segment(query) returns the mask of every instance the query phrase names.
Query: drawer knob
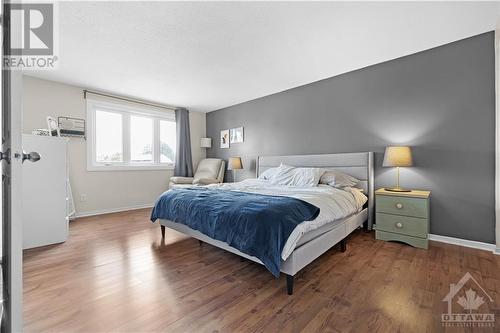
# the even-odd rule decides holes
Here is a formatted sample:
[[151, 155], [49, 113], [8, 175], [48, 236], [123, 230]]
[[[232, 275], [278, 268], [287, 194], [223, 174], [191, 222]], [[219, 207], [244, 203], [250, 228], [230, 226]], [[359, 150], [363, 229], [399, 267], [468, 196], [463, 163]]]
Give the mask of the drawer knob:
[[397, 228], [402, 228], [403, 226], [404, 225], [400, 222], [397, 222], [396, 225]]
[[401, 203], [397, 203], [396, 206], [397, 209], [402, 209], [403, 208], [403, 204]]

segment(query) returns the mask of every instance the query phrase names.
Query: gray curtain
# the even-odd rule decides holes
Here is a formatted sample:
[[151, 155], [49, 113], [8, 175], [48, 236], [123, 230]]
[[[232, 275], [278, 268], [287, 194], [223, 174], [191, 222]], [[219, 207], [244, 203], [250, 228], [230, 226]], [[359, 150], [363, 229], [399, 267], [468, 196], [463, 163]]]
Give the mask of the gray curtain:
[[174, 176], [180, 176], [189, 177], [193, 176], [193, 169], [191, 149], [190, 133], [189, 116], [189, 111], [183, 108], [175, 109], [176, 128], [177, 142], [175, 163]]

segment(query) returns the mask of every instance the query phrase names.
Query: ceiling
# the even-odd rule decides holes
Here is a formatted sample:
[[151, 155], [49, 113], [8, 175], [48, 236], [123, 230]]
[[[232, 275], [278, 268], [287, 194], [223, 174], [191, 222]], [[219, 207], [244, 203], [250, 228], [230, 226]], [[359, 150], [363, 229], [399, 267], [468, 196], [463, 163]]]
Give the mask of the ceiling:
[[59, 2], [59, 69], [52, 71], [28, 72], [32, 76], [166, 104], [186, 107], [193, 111], [208, 112], [392, 59], [489, 31], [494, 30], [498, 12], [498, 3], [492, 2], [288, 2]]

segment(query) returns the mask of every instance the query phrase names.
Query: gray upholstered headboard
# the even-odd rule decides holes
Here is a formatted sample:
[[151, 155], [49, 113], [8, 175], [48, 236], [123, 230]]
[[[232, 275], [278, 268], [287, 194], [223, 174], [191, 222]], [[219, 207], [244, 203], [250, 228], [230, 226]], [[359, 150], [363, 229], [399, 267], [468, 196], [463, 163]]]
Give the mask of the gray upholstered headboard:
[[374, 161], [373, 152], [361, 152], [359, 153], [318, 154], [314, 155], [295, 155], [273, 156], [259, 156], [257, 159], [257, 177], [264, 171], [269, 168], [279, 166], [281, 163], [297, 167], [320, 167], [326, 169], [335, 169], [346, 173], [360, 180], [358, 187], [363, 189], [368, 198], [368, 228], [371, 229], [373, 223], [374, 205]]

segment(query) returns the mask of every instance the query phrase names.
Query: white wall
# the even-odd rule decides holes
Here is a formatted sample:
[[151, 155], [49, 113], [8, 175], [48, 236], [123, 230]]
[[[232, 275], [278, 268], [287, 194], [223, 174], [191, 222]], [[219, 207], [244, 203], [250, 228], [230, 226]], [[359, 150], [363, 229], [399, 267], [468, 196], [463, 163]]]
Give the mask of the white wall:
[[[70, 170], [70, 177], [77, 214], [79, 215], [119, 209], [129, 207], [135, 207], [153, 204], [157, 197], [168, 188], [168, 180], [173, 174], [173, 170], [143, 171], [94, 171], [90, 172], [86, 170], [86, 140], [79, 138], [71, 138], [69, 146]], [[46, 128], [46, 116], [67, 116], [79, 118], [86, 118], [86, 105], [83, 95], [83, 88], [35, 78], [23, 75], [23, 133], [30, 133], [35, 128]], [[206, 115], [202, 113], [190, 112], [190, 121], [193, 162], [195, 169], [200, 159], [206, 157], [206, 150], [199, 147], [200, 139], [206, 135]], [[86, 195], [87, 200], [83, 203], [80, 199], [82, 194]]]

